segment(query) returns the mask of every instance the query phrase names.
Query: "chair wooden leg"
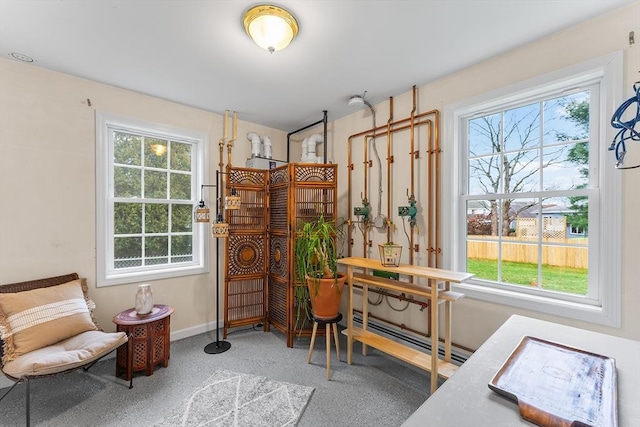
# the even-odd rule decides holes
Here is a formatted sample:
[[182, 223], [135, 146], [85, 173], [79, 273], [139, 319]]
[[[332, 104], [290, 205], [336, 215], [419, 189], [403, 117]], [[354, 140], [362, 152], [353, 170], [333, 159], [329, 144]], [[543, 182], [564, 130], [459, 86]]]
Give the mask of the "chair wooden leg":
[[316, 335], [318, 324], [317, 322], [314, 322], [312, 334], [310, 344], [308, 355], [307, 363], [309, 364], [311, 360], [312, 352], [314, 347]]
[[330, 360], [331, 358], [330, 353], [331, 331], [331, 327], [329, 323], [327, 323], [325, 329], [326, 353], [327, 375], [327, 380], [330, 380]]
[[341, 361], [340, 354], [340, 348], [338, 336], [337, 327], [336, 323], [333, 323], [333, 331], [336, 349], [336, 352], [338, 361]]

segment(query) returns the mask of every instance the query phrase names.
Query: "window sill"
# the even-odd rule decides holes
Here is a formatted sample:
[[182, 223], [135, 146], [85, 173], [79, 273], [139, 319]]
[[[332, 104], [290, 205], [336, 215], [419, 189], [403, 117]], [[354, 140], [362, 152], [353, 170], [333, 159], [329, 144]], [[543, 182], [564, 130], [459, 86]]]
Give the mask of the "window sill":
[[452, 284], [452, 287], [455, 291], [464, 293], [465, 297], [507, 306], [516, 307], [542, 313], [554, 315], [591, 323], [614, 327], [619, 327], [618, 322], [602, 307], [589, 304], [571, 301], [566, 301], [540, 295], [527, 294], [503, 289], [489, 288], [469, 283], [463, 284]]
[[161, 270], [128, 272], [120, 272], [109, 274], [105, 277], [101, 275], [98, 279], [97, 287], [102, 287], [125, 284], [159, 280], [200, 274], [204, 274], [209, 272], [209, 266], [188, 266]]

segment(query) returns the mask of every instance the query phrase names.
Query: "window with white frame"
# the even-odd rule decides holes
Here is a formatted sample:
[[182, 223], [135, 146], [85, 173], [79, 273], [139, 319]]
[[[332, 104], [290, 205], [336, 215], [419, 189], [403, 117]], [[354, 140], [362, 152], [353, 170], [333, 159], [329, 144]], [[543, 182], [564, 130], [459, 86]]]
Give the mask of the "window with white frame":
[[98, 285], [108, 285], [202, 273], [208, 270], [208, 257], [203, 230], [195, 227], [192, 212], [198, 196], [198, 187], [204, 182], [206, 135], [98, 112], [96, 117], [97, 129], [97, 255]]
[[619, 98], [619, 80], [622, 74], [620, 55], [614, 54], [446, 108], [445, 123], [452, 137], [449, 164], [454, 164], [451, 176], [451, 205], [455, 207], [454, 221], [446, 226], [455, 246], [447, 262], [453, 268], [476, 274], [469, 283], [461, 286], [466, 294], [475, 298], [611, 325], [619, 324], [620, 277], [619, 270], [620, 221], [612, 220], [612, 214], [620, 211], [620, 171], [615, 170], [615, 161], [607, 150], [608, 124], [613, 105]]

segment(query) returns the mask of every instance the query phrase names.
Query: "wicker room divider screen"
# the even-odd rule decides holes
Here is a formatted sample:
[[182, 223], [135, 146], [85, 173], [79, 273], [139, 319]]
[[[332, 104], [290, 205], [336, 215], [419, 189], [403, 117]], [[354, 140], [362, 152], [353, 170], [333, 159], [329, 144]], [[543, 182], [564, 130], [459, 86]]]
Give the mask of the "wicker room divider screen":
[[226, 295], [224, 337], [226, 338], [228, 328], [262, 322], [266, 332], [272, 325], [287, 336], [287, 347], [292, 347], [295, 335], [310, 336], [312, 331], [312, 323], [304, 320], [296, 326], [295, 286], [300, 286], [296, 281], [293, 249], [296, 230], [300, 229], [305, 223], [316, 219], [323, 215], [325, 219], [335, 221], [337, 214], [337, 166], [332, 164], [320, 164], [292, 163], [266, 171], [243, 168], [229, 168], [227, 191], [233, 187], [241, 198], [241, 210], [227, 211], [229, 226], [229, 238], [227, 242], [225, 282]]
[[229, 225], [229, 236], [226, 240], [225, 287], [225, 313], [223, 335], [226, 339], [229, 328], [260, 323], [267, 331], [266, 312], [266, 296], [265, 273], [268, 261], [267, 242], [268, 182], [268, 171], [244, 168], [229, 168], [226, 183], [226, 195], [233, 187], [241, 199], [241, 208], [237, 210], [226, 210], [226, 219]]

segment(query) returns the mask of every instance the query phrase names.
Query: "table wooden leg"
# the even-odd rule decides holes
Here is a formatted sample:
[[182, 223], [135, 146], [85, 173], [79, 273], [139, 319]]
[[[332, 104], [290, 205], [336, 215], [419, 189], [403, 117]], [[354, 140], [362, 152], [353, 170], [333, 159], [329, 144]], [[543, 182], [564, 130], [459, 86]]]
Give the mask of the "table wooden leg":
[[[368, 327], [368, 285], [363, 283], [362, 292], [362, 304], [363, 330], [367, 331]], [[363, 343], [362, 346], [362, 353], [365, 357], [367, 354], [367, 345]]]
[[[444, 331], [445, 335], [444, 339], [445, 349], [445, 356], [444, 360], [447, 362], [451, 362], [451, 336], [452, 314], [452, 302], [448, 300], [444, 302], [445, 313], [444, 311], [444, 322], [445, 320]], [[445, 290], [450, 290], [450, 283], [446, 282]]]
[[432, 328], [431, 339], [432, 350], [431, 367], [431, 393], [435, 392], [437, 388], [438, 382], [439, 336], [438, 311], [438, 289], [436, 281], [430, 279], [429, 283], [431, 287], [431, 302], [432, 306], [431, 317]]
[[347, 362], [350, 366], [352, 363], [353, 337], [353, 267], [348, 265], [347, 272], [347, 281], [349, 289], [348, 307], [347, 311], [348, 315], [347, 324], [347, 329], [348, 333], [347, 338]]

